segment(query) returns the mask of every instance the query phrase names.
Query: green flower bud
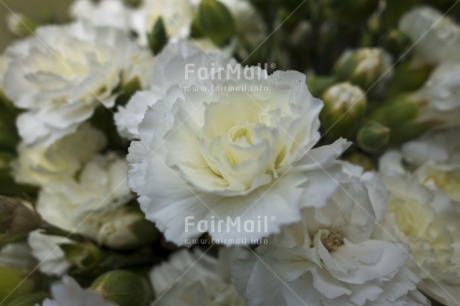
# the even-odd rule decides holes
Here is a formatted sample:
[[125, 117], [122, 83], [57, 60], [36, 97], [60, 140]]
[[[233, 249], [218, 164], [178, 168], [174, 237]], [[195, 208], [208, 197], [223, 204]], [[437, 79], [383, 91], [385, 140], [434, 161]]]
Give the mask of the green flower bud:
[[365, 90], [373, 89], [377, 84], [382, 84], [392, 76], [392, 63], [391, 56], [382, 49], [378, 48], [361, 48], [353, 51], [348, 51], [343, 54], [336, 64], [334, 70], [334, 74], [339, 81], [349, 81], [354, 84], [359, 86]]
[[19, 296], [33, 292], [36, 287], [37, 287], [37, 283], [34, 277], [28, 277], [29, 269], [14, 268], [12, 267], [0, 266], [0, 301], [4, 305], [11, 305], [9, 302]]
[[9, 303], [9, 306], [30, 306], [41, 305], [41, 304], [45, 299], [50, 298], [50, 295], [46, 293], [32, 293], [34, 294], [29, 294], [17, 297]]
[[394, 95], [403, 92], [413, 91], [423, 86], [428, 79], [432, 70], [431, 66], [418, 63], [411, 61], [400, 63], [396, 68], [394, 75], [388, 89], [389, 95]]
[[7, 27], [10, 32], [20, 37], [24, 37], [31, 36], [39, 25], [37, 22], [26, 16], [20, 13], [12, 12], [7, 16], [6, 21]]
[[152, 294], [148, 282], [140, 276], [128, 271], [119, 270], [116, 270], [105, 273], [96, 279], [91, 286], [90, 288], [106, 300], [114, 302], [121, 306], [133, 306], [131, 305], [142, 306], [147, 305], [152, 298]]
[[352, 25], [359, 26], [359, 22], [363, 21], [369, 17], [377, 8], [380, 0], [326, 0], [326, 4], [330, 17], [334, 20], [341, 23], [345, 23], [348, 25]]
[[390, 138], [390, 144], [399, 144], [422, 134], [439, 123], [434, 120], [423, 120], [422, 116], [422, 112], [429, 103], [421, 99], [417, 99], [413, 94], [402, 94], [391, 98], [382, 105], [373, 112], [372, 112], [370, 118], [391, 129]]
[[223, 46], [228, 43], [235, 34], [236, 30], [233, 18], [228, 8], [220, 2], [216, 0], [202, 0], [198, 9], [198, 23], [202, 33], [203, 33], [213, 41], [217, 46]]
[[358, 87], [348, 83], [340, 83], [329, 87], [322, 97], [324, 103], [324, 107], [320, 115], [321, 125], [322, 133], [330, 139], [336, 139], [342, 137], [349, 139], [354, 139], [356, 133], [361, 125], [366, 110], [367, 100], [365, 93]]
[[158, 19], [152, 28], [152, 30], [148, 35], [148, 40], [150, 49], [153, 53], [155, 55], [159, 53], [164, 47], [167, 43], [168, 41], [168, 37], [167, 35], [165, 26], [162, 18], [158, 18]]
[[147, 245], [158, 239], [160, 237], [160, 233], [153, 223], [145, 219], [145, 215], [139, 208], [137, 205], [128, 205], [120, 207], [105, 214], [100, 217], [100, 226], [97, 239], [101, 244], [113, 249], [131, 249]]
[[37, 213], [33, 209], [30, 204], [24, 202], [17, 199], [9, 198], [4, 196], [0, 196], [0, 233], [2, 238], [12, 238], [26, 234], [31, 231], [41, 226], [41, 219]]
[[374, 121], [369, 122], [360, 129], [357, 136], [357, 143], [360, 148], [364, 151], [371, 154], [375, 154], [383, 152], [386, 148], [388, 146], [390, 133], [390, 129]]
[[88, 271], [94, 268], [101, 262], [102, 256], [101, 250], [95, 245], [89, 242], [82, 243], [68, 243], [60, 244], [59, 246], [63, 251], [65, 255], [66, 260], [71, 263], [74, 268], [77, 272], [83, 272]]

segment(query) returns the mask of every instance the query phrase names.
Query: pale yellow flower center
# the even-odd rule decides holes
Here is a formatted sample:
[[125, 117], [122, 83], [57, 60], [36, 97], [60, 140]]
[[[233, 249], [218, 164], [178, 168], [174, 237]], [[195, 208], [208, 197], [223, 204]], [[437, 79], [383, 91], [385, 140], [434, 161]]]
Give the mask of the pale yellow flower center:
[[321, 240], [323, 244], [329, 252], [331, 252], [335, 251], [339, 248], [344, 244], [344, 237], [342, 233], [333, 231], [329, 231], [328, 235], [322, 238]]
[[430, 184], [434, 184], [437, 188], [444, 191], [456, 202], [460, 202], [460, 168], [450, 171], [442, 171], [438, 169], [432, 169], [427, 173], [426, 177], [423, 178], [422, 183], [426, 185]]

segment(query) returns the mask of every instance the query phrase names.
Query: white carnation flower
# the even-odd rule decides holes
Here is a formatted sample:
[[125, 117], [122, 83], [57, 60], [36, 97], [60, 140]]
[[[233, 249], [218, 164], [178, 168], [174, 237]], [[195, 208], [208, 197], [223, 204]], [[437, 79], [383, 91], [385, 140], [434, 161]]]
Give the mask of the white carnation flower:
[[105, 300], [92, 291], [82, 289], [78, 283], [72, 278], [68, 276], [64, 276], [61, 282], [53, 284], [51, 288], [52, 299], [47, 299], [43, 301], [42, 306], [116, 306], [116, 304]]
[[460, 216], [445, 193], [431, 190], [418, 183], [416, 179], [407, 174], [403, 176], [385, 176], [384, 181], [390, 195], [389, 208], [386, 218], [386, 225], [398, 240], [409, 244], [411, 250], [412, 260], [408, 262], [411, 269], [417, 273], [421, 280], [418, 286], [424, 293], [449, 306], [458, 305], [460, 301]]
[[416, 100], [423, 101], [419, 117], [422, 122], [431, 122], [444, 128], [451, 127], [460, 127], [460, 119], [460, 62], [451, 60], [439, 65], [431, 74], [428, 80], [422, 88], [415, 93]]
[[18, 146], [18, 158], [13, 164], [13, 174], [16, 181], [20, 183], [44, 186], [50, 183], [73, 177], [81, 168], [83, 164], [89, 160], [106, 145], [106, 139], [103, 133], [89, 125], [84, 124], [75, 133], [58, 140], [48, 148], [44, 148], [39, 146], [29, 146], [23, 143]]
[[66, 260], [63, 250], [58, 246], [61, 244], [69, 244], [73, 242], [67, 238], [43, 234], [40, 230], [36, 230], [30, 233], [29, 232], [28, 241], [29, 245], [32, 251], [32, 255], [39, 261], [38, 267], [41, 272], [47, 275], [63, 276], [72, 265]]
[[122, 0], [103, 0], [95, 3], [93, 0], [75, 0], [70, 7], [70, 14], [73, 18], [85, 20], [96, 26], [107, 26], [117, 28], [128, 32], [130, 30], [131, 22], [131, 9], [126, 6]]
[[460, 47], [460, 27], [450, 19], [444, 16], [436, 10], [427, 6], [422, 6], [413, 9], [404, 15], [401, 19], [399, 25], [400, 30], [411, 38], [414, 43], [415, 49], [422, 58], [429, 63], [433, 64], [437, 64], [457, 55]]
[[[27, 110], [18, 117], [17, 123], [20, 134], [26, 144], [40, 144], [46, 147], [66, 135], [73, 133], [82, 123], [91, 117], [96, 107], [101, 104], [107, 107], [113, 107], [116, 96], [114, 90], [122, 83], [129, 82], [132, 77], [131, 61], [140, 58], [145, 59], [138, 70], [149, 70], [151, 59], [147, 50], [142, 50], [131, 40], [127, 34], [117, 29], [105, 27], [98, 28], [84, 22], [77, 22], [67, 26], [46, 26], [37, 29], [36, 36], [21, 41], [8, 48], [5, 54], [10, 60], [4, 80], [5, 93], [18, 107]], [[145, 77], [145, 72], [141, 72], [139, 78]], [[141, 79], [141, 84], [149, 82]]]
[[43, 218], [47, 222], [68, 231], [74, 231], [92, 238], [101, 243], [105, 242], [99, 234], [99, 230], [103, 225], [103, 216], [110, 210], [125, 204], [132, 198], [126, 180], [126, 176], [128, 169], [127, 162], [118, 157], [110, 154], [106, 156], [97, 156], [87, 163], [77, 178], [67, 178], [57, 182], [53, 182], [45, 186], [40, 192], [37, 205], [37, 210]]
[[235, 285], [251, 306], [260, 305], [268, 306], [289, 305], [336, 306], [353, 305], [429, 305], [428, 301], [416, 290], [417, 277], [408, 270], [404, 265], [408, 257], [408, 249], [403, 245], [373, 238], [377, 223], [383, 218], [386, 208], [387, 196], [383, 184], [371, 173], [361, 173], [361, 169], [350, 165], [345, 165], [344, 172], [340, 180], [341, 188], [333, 195], [325, 206], [320, 208], [306, 208], [302, 213], [302, 221], [284, 227], [281, 233], [269, 239], [269, 243], [256, 248], [257, 256], [235, 263], [233, 270]]
[[234, 260], [244, 258], [246, 254], [242, 249], [220, 249], [219, 258], [214, 258], [197, 250], [191, 253], [187, 250], [182, 250], [172, 255], [168, 262], [162, 264], [154, 268], [149, 275], [154, 288], [154, 292], [157, 300], [154, 304], [160, 306], [178, 305], [185, 306], [224, 306], [228, 305], [237, 306], [244, 306], [245, 304], [242, 298], [236, 290], [230, 279], [230, 265]]
[[198, 68], [208, 71], [223, 67], [236, 62], [217, 52], [204, 53], [201, 49], [186, 41], [177, 43], [168, 44], [156, 58], [152, 74], [152, 84], [149, 92], [137, 92], [124, 108], [120, 106], [114, 118], [120, 135], [129, 139], [139, 139], [139, 134], [138, 127], [141, 122], [148, 107], [151, 106], [164, 97], [171, 86], [176, 85], [184, 89], [200, 81], [198, 75]]
[[411, 173], [415, 175], [420, 183], [434, 190], [438, 189], [446, 192], [455, 203], [460, 203], [460, 148], [459, 129], [452, 129], [448, 130], [428, 133], [416, 140], [410, 141], [403, 145], [400, 151], [389, 151], [380, 159], [380, 170], [387, 175], [399, 175], [407, 173]]
[[[153, 221], [169, 240], [182, 246], [186, 239], [208, 231], [214, 239], [258, 239], [279, 230], [280, 225], [300, 220], [299, 211], [303, 206], [321, 206], [336, 187], [330, 178], [339, 170], [334, 161], [349, 146], [342, 138], [332, 145], [312, 149], [320, 137], [318, 115], [323, 105], [320, 100], [313, 98], [306, 87], [304, 74], [292, 71], [284, 72], [279, 71], [269, 76], [266, 71], [256, 67], [247, 67], [238, 80], [220, 80], [215, 74], [216, 81], [202, 80], [197, 91], [184, 89], [179, 86], [170, 87], [165, 97], [153, 103], [156, 97], [153, 92], [143, 92], [134, 97], [142, 105], [151, 105], [147, 110], [139, 127], [140, 140], [131, 143], [128, 159], [131, 167], [129, 175], [130, 186], [139, 196], [139, 201], [147, 219]], [[223, 231], [213, 226], [217, 219], [225, 220], [238, 218], [242, 223], [263, 219], [272, 219], [263, 231], [237, 233], [233, 230]], [[312, 198], [308, 203], [301, 200], [304, 196]], [[244, 69], [234, 63], [232, 69]], [[325, 173], [324, 168], [328, 168], [329, 173]], [[194, 220], [191, 225], [186, 220]], [[227, 241], [226, 245], [236, 243]]]

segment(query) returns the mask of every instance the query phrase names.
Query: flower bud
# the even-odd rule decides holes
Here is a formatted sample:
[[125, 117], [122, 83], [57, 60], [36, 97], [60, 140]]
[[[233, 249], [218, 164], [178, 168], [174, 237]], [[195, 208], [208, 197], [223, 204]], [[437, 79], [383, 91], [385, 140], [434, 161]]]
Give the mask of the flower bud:
[[321, 125], [322, 132], [330, 139], [336, 139], [342, 137], [349, 139], [354, 139], [356, 133], [360, 126], [364, 116], [367, 104], [367, 99], [365, 93], [358, 87], [348, 83], [340, 83], [332, 86], [323, 94], [322, 99], [324, 103], [324, 107], [320, 115]]
[[24, 37], [31, 36], [35, 31], [35, 30], [39, 25], [35, 21], [28, 17], [22, 14], [14, 12], [11, 12], [6, 18], [6, 22], [8, 30], [12, 33], [20, 37]]
[[40, 305], [45, 299], [50, 298], [50, 295], [46, 293], [33, 293], [31, 294], [23, 295], [16, 298], [10, 302], [9, 306], [33, 306]]
[[423, 86], [427, 80], [432, 70], [431, 66], [412, 60], [400, 63], [396, 68], [394, 75], [389, 86], [388, 91], [389, 95], [394, 95], [403, 92], [408, 92], [416, 90]]
[[420, 135], [429, 129], [439, 124], [439, 122], [435, 120], [423, 120], [422, 112], [428, 103], [428, 101], [423, 99], [419, 99], [413, 94], [400, 94], [400, 95], [393, 97], [371, 113], [370, 118], [389, 128], [391, 132], [390, 135], [390, 144], [399, 144]]
[[235, 34], [236, 30], [233, 18], [228, 8], [220, 2], [216, 0], [202, 0], [198, 9], [198, 21], [201, 31], [214, 42], [217, 46], [223, 46], [228, 43]]
[[37, 285], [37, 280], [35, 279], [35, 275], [32, 276], [28, 275], [30, 270], [26, 269], [16, 268], [4, 266], [0, 266], [0, 302], [5, 305], [11, 305], [9, 302], [19, 296], [33, 292]]
[[369, 90], [375, 87], [377, 83], [382, 84], [392, 76], [392, 63], [391, 56], [383, 50], [379, 48], [362, 48], [352, 51], [348, 51], [343, 54], [335, 65], [334, 74], [339, 81], [349, 81], [354, 84], [359, 86], [365, 90]]
[[67, 261], [79, 272], [89, 271], [95, 267], [99, 264], [102, 258], [102, 254], [100, 249], [95, 245], [89, 242], [84, 243], [65, 243], [58, 245], [64, 253]]
[[101, 225], [98, 231], [97, 238], [98, 242], [110, 248], [117, 249], [131, 249], [146, 245], [151, 243], [159, 238], [160, 234], [155, 225], [146, 219], [142, 211], [135, 205], [127, 205], [111, 211], [104, 215], [100, 216], [100, 223]]
[[162, 18], [160, 16], [152, 28], [151, 32], [148, 35], [148, 40], [150, 49], [154, 55], [158, 54], [164, 47], [166, 45], [168, 41], [168, 37], [167, 35], [165, 26]]
[[4, 196], [0, 196], [0, 237], [7, 238], [11, 238], [25, 234], [39, 227], [41, 223], [41, 219], [38, 215], [28, 203], [25, 203], [17, 199], [9, 198]]
[[113, 270], [102, 275], [95, 280], [90, 288], [106, 300], [114, 302], [121, 306], [130, 306], [134, 305], [139, 306], [143, 306], [148, 304], [152, 297], [150, 287], [146, 280], [132, 272], [120, 270]]
[[431, 73], [427, 82], [420, 89], [413, 93], [397, 95], [393, 97], [372, 113], [372, 117], [376, 120], [392, 129], [391, 141], [401, 142], [417, 136], [430, 128], [452, 128], [460, 126], [460, 93], [458, 89], [460, 85], [460, 64], [455, 61], [448, 60], [447, 62], [440, 65]]
[[387, 146], [389, 142], [390, 129], [374, 121], [369, 122], [360, 129], [357, 135], [357, 143], [360, 148], [364, 151], [371, 154], [376, 154], [382, 152]]

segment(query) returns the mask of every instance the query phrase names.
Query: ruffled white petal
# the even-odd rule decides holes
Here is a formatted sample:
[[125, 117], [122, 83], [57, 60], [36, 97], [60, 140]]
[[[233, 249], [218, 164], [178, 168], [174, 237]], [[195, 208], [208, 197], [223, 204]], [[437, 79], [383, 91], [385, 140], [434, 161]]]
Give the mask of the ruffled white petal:
[[63, 237], [47, 235], [43, 234], [39, 229], [30, 233], [28, 238], [28, 242], [32, 250], [33, 256], [40, 262], [38, 267], [41, 272], [48, 275], [52, 275], [61, 276], [67, 272], [71, 265], [65, 258], [64, 252], [60, 249], [59, 245], [72, 243], [72, 241]]

